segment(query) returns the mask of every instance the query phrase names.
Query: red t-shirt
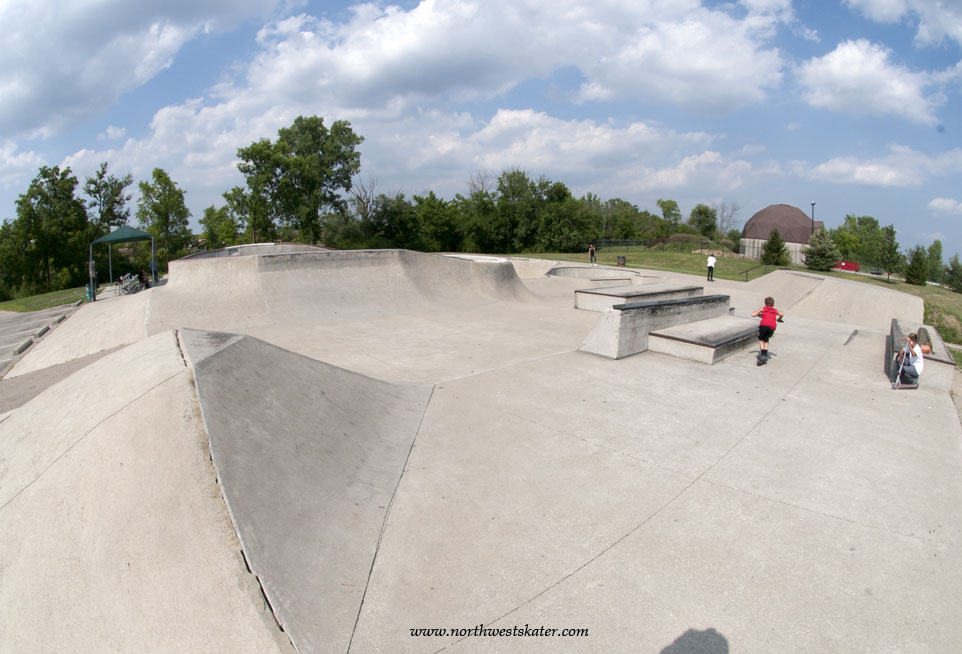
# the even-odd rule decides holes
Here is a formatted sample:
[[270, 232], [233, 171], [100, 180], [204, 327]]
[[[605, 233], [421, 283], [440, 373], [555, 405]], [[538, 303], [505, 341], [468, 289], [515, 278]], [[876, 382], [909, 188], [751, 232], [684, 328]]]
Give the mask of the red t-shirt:
[[764, 306], [762, 309], [760, 325], [769, 327], [773, 330], [776, 330], [777, 310], [773, 307]]

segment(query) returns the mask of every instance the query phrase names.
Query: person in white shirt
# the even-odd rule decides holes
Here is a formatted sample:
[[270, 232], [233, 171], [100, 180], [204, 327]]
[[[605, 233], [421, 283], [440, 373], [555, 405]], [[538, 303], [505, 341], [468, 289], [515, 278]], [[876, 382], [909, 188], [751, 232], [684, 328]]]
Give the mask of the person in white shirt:
[[708, 273], [707, 280], [709, 281], [713, 281], [713, 275], [714, 269], [716, 262], [716, 258], [713, 254], [709, 254], [707, 262], [708, 269]]
[[921, 347], [918, 343], [918, 334], [913, 332], [904, 338], [906, 342], [905, 347], [897, 354], [895, 362], [895, 374], [891, 380], [894, 386], [898, 380], [903, 385], [917, 385], [919, 377], [922, 373], [924, 368], [924, 359]]

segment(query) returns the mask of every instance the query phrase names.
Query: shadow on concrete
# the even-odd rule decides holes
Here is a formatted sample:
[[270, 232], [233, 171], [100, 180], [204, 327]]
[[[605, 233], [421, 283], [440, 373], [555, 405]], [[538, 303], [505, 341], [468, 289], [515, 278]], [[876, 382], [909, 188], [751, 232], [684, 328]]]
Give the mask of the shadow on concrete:
[[729, 654], [730, 650], [727, 639], [713, 628], [702, 631], [690, 629], [677, 638], [673, 643], [661, 650], [660, 654]]

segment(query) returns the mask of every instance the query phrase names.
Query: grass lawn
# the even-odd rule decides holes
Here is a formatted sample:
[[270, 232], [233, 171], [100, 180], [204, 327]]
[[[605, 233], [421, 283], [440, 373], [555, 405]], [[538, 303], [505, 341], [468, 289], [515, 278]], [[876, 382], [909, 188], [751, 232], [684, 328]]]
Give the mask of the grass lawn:
[[4, 302], [0, 302], [0, 310], [6, 311], [23, 312], [34, 311], [72, 303], [85, 299], [85, 287], [79, 287], [11, 300]]
[[[597, 254], [598, 264], [616, 265], [618, 256], [626, 256], [626, 267], [669, 271], [695, 275], [707, 276], [707, 256], [699, 254], [672, 252], [651, 251], [641, 246], [631, 246], [600, 250]], [[778, 267], [760, 265], [758, 261], [738, 258], [729, 258], [719, 257], [715, 267], [714, 276], [719, 279], [750, 281], [776, 269]], [[587, 253], [526, 253], [520, 256], [532, 258], [552, 259], [588, 263]]]

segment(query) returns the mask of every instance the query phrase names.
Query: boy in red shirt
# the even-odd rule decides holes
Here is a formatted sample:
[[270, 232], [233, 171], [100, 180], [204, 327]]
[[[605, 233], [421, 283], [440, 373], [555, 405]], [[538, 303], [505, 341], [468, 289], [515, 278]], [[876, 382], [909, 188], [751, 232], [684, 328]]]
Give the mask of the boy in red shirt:
[[760, 349], [757, 361], [758, 366], [762, 365], [767, 362], [769, 355], [768, 351], [769, 347], [769, 339], [773, 335], [776, 328], [776, 322], [781, 322], [784, 315], [783, 313], [774, 308], [774, 299], [770, 296], [765, 298], [765, 305], [752, 313], [752, 317], [757, 317], [761, 316], [761, 320], [759, 328], [759, 343]]

